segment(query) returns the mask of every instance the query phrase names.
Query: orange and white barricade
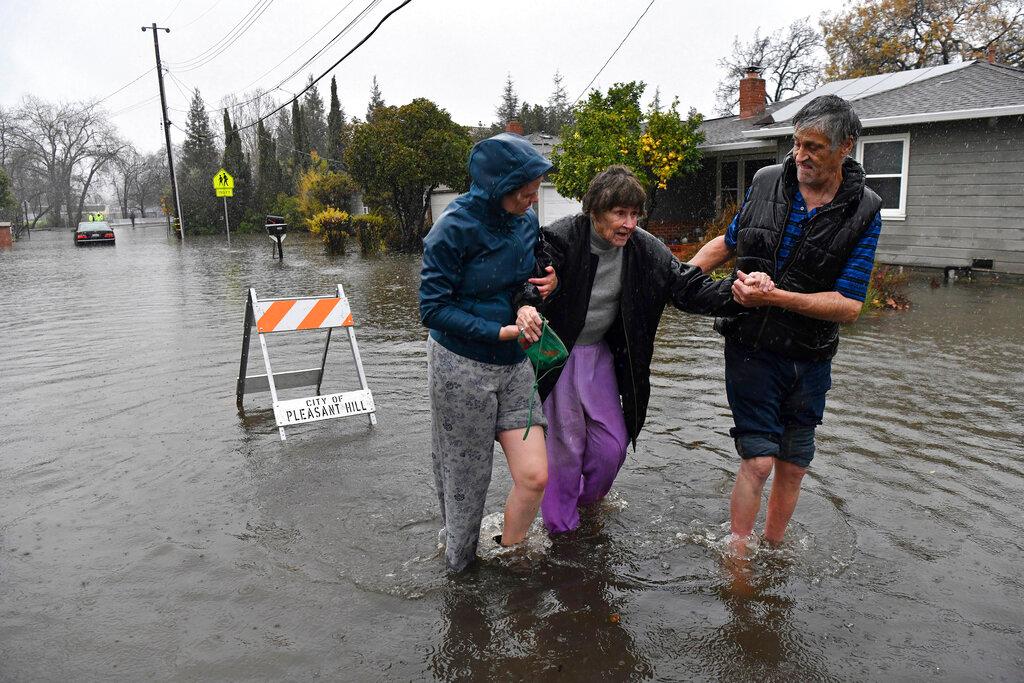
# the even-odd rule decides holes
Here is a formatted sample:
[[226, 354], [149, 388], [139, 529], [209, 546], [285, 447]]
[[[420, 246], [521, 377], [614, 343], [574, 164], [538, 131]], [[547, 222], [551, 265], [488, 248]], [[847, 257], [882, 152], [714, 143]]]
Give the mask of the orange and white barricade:
[[[285, 426], [350, 416], [367, 415], [371, 425], [376, 425], [375, 407], [372, 394], [367, 384], [356, 339], [350, 305], [339, 283], [336, 296], [320, 296], [296, 298], [259, 299], [254, 289], [250, 289], [246, 308], [240, 366], [236, 387], [236, 401], [240, 410], [245, 393], [270, 392], [281, 440], [286, 440]], [[319, 367], [275, 373], [272, 369], [265, 336], [270, 334], [327, 329], [327, 337]], [[340, 327], [346, 329], [361, 390], [321, 395], [320, 391], [333, 330]], [[250, 334], [254, 324], [258, 334], [266, 369], [266, 375], [247, 375]], [[316, 396], [280, 401], [277, 390], [316, 385]]]

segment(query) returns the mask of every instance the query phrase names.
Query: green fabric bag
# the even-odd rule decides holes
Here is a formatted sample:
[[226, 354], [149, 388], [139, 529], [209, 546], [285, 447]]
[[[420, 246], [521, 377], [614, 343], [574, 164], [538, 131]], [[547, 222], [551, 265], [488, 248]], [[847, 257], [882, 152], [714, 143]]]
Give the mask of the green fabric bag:
[[528, 423], [523, 439], [525, 442], [533, 423], [532, 418], [536, 396], [539, 390], [539, 383], [546, 374], [564, 365], [569, 355], [568, 351], [562, 341], [549, 325], [546, 319], [542, 318], [542, 330], [540, 339], [532, 345], [526, 340], [524, 334], [520, 333], [518, 340], [521, 347], [533, 365], [535, 377], [529, 404]]

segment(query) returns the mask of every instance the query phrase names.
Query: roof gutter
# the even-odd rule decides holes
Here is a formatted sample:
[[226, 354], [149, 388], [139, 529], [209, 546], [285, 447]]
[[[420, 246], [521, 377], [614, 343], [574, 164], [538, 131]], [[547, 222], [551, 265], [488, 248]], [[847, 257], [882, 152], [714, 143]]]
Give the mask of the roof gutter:
[[707, 145], [700, 145], [699, 149], [706, 153], [712, 153], [749, 150], [774, 149], [776, 145], [774, 142], [765, 140], [749, 140], [751, 141], [724, 143]]
[[[1024, 115], [1024, 104], [1005, 106], [923, 113], [861, 119], [862, 127], [867, 128], [874, 128], [890, 126], [985, 118], [1007, 116]], [[792, 125], [778, 127], [741, 131], [744, 137], [750, 139], [759, 139], [779, 137], [792, 134], [795, 130]]]

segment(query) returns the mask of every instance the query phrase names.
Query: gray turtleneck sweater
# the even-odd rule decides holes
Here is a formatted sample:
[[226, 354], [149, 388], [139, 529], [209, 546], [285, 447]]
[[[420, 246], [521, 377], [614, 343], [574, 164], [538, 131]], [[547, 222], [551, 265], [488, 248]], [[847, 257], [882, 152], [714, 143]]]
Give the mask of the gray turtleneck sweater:
[[622, 249], [614, 246], [598, 234], [591, 222], [590, 240], [591, 250], [598, 258], [589, 305], [584, 326], [575, 343], [586, 345], [601, 341], [615, 319], [618, 312], [621, 289]]

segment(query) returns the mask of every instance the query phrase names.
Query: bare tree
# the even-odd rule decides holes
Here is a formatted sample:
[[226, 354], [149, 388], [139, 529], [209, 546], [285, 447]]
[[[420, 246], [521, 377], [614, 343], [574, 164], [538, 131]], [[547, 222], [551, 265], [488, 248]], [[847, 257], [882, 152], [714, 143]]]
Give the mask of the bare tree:
[[[239, 96], [230, 95], [222, 100], [222, 108], [228, 108], [232, 120], [240, 128], [249, 124], [263, 117], [276, 108], [278, 104], [267, 92], [260, 90], [246, 92]], [[251, 165], [255, 165], [257, 145], [256, 127], [252, 126], [239, 131], [243, 150]]]
[[132, 197], [136, 190], [142, 170], [143, 158], [131, 143], [123, 143], [121, 150], [105, 168], [105, 178], [110, 184], [113, 189], [122, 217], [128, 216]]
[[167, 169], [167, 159], [165, 153], [161, 151], [155, 151], [143, 156], [140, 171], [134, 193], [132, 197], [132, 206], [138, 209], [141, 217], [145, 219], [147, 207], [152, 208], [158, 207], [161, 196], [170, 192], [169, 181], [169, 173]]
[[719, 60], [718, 64], [726, 73], [716, 88], [716, 111], [724, 116], [734, 113], [738, 102], [738, 83], [750, 66], [760, 66], [762, 76], [766, 81], [766, 94], [769, 102], [779, 101], [790, 95], [801, 94], [820, 86], [823, 78], [822, 37], [810, 23], [808, 18], [803, 18], [762, 38], [759, 28], [750, 42], [743, 43], [736, 36], [730, 55]]
[[105, 114], [94, 106], [86, 103], [52, 104], [27, 95], [15, 114], [14, 141], [24, 155], [25, 162], [36, 176], [44, 181], [49, 197], [48, 205], [56, 223], [64, 216], [70, 226], [80, 221], [85, 200], [99, 171], [117, 155], [121, 147]]

